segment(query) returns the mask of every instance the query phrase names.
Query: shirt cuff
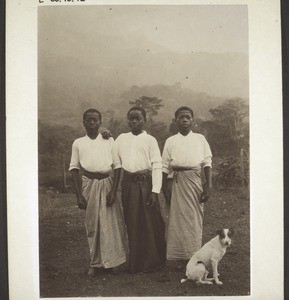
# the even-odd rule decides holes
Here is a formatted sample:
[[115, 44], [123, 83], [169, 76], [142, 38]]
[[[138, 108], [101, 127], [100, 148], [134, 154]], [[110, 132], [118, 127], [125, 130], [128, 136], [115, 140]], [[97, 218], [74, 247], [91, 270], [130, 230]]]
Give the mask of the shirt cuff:
[[153, 188], [152, 191], [154, 193], [160, 194], [160, 189], [158, 188]]
[[208, 167], [212, 168], [211, 164], [207, 164], [209, 163], [203, 165], [203, 169], [204, 167]]
[[212, 167], [212, 158], [209, 156], [205, 158], [202, 162], [202, 166], [205, 167]]
[[74, 170], [72, 169], [76, 169], [80, 170], [80, 167], [79, 166], [71, 165], [68, 170], [69, 171]]

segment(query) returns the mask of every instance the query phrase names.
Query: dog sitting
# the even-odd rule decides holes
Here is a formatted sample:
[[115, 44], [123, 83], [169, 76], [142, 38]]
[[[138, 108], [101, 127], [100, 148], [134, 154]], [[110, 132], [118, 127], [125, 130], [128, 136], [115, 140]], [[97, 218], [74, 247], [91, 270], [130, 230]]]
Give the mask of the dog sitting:
[[[216, 284], [221, 285], [222, 283], [217, 276], [221, 275], [218, 272], [218, 264], [226, 252], [226, 248], [231, 245], [231, 237], [234, 233], [234, 229], [223, 229], [216, 231], [218, 235], [205, 244], [202, 248], [195, 253], [189, 261], [186, 267], [186, 278], [182, 279], [181, 282], [182, 283], [188, 280], [194, 281], [198, 284], [211, 284], [214, 280]], [[209, 273], [207, 270], [211, 265], [213, 273], [213, 278], [207, 278]]]

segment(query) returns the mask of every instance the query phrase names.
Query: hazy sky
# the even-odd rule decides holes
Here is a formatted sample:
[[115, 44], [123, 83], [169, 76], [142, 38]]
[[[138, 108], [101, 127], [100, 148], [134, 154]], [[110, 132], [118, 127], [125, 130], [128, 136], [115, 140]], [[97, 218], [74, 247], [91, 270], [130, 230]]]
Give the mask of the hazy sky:
[[[128, 89], [133, 85], [144, 86], [150, 86], [160, 84], [171, 85], [177, 82], [181, 83], [183, 87], [216, 96], [231, 96], [248, 97], [248, 45], [247, 6], [237, 5], [201, 5], [196, 6], [190, 5], [126, 5], [110, 6], [98, 5], [90, 6], [54, 6], [38, 8], [38, 49], [39, 100], [46, 102], [54, 99], [87, 97], [91, 98], [93, 93], [97, 93], [99, 97], [104, 98], [101, 92], [112, 91], [116, 94]], [[76, 92], [71, 94], [71, 86]]]
[[248, 30], [247, 7], [243, 5], [167, 5], [158, 6], [127, 5], [115, 6], [71, 6], [43, 7], [39, 8], [39, 14], [38, 19], [41, 32], [45, 36], [53, 35], [69, 37], [73, 38], [74, 32], [89, 32], [93, 41], [93, 35], [106, 34], [113, 35], [135, 40], [136, 47], [141, 47], [141, 37], [146, 37], [147, 40], [177, 52], [197, 52], [202, 51], [214, 53], [233, 52], [239, 52], [244, 54], [248, 54]]

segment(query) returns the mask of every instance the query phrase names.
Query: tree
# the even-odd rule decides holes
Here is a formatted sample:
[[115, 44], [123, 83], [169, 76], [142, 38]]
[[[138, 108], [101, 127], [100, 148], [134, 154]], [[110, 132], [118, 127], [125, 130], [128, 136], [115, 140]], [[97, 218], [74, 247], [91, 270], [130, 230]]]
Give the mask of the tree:
[[130, 105], [139, 107], [143, 108], [146, 112], [148, 121], [151, 122], [153, 117], [157, 115], [160, 108], [164, 106], [165, 105], [161, 104], [162, 101], [163, 100], [156, 97], [152, 97], [142, 96], [133, 101], [129, 101], [129, 103]]
[[213, 120], [220, 126], [224, 126], [228, 128], [228, 133], [233, 142], [236, 143], [237, 147], [240, 148], [244, 147], [247, 143], [248, 135], [249, 131], [248, 130], [248, 124], [247, 120], [249, 115], [249, 107], [247, 103], [242, 99], [238, 98], [228, 100], [223, 104], [217, 107], [209, 110], [213, 117]]
[[54, 156], [58, 156], [63, 154], [70, 155], [71, 148], [72, 142], [78, 137], [83, 134], [74, 128], [64, 125], [52, 125], [44, 123], [39, 120], [38, 131], [38, 149], [40, 154], [47, 156], [49, 159], [53, 159]]
[[103, 119], [106, 120], [104, 126], [105, 127], [110, 131], [112, 135], [115, 139], [117, 138], [119, 134], [129, 131], [129, 128], [126, 120], [124, 119], [116, 119], [115, 116], [115, 112], [111, 110], [107, 110], [103, 115]]
[[71, 153], [71, 147], [74, 140], [79, 137], [83, 135], [84, 131], [76, 128], [65, 125], [55, 125], [44, 123], [39, 120], [38, 127], [38, 157], [39, 185], [52, 186], [63, 188], [63, 157], [65, 161], [64, 167], [67, 172], [69, 164]]
[[223, 156], [226, 155], [230, 155], [233, 153], [237, 153], [238, 149], [236, 149], [236, 147], [235, 143], [232, 139], [229, 131], [229, 127], [223, 124], [217, 122], [213, 120], [214, 121], [208, 120], [210, 121], [203, 121], [199, 126], [199, 132], [203, 134], [209, 142], [213, 155], [219, 155]]
[[169, 136], [169, 134], [167, 130], [167, 126], [162, 122], [152, 122], [152, 123], [149, 129], [150, 133], [156, 138], [161, 151], [162, 151], [166, 140]]

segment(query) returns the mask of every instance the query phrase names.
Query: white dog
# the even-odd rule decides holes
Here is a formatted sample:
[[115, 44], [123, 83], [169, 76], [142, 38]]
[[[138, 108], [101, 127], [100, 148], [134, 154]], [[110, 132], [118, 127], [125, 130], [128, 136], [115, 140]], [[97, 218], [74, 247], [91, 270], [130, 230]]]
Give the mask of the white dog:
[[[218, 264], [224, 255], [227, 247], [231, 245], [231, 237], [234, 233], [233, 229], [223, 229], [216, 231], [218, 235], [205, 244], [203, 247], [194, 254], [188, 263], [186, 267], [186, 278], [181, 280], [181, 284], [182, 283], [188, 280], [196, 281], [197, 284], [212, 284], [213, 279], [216, 284], [222, 285], [222, 282], [218, 278], [219, 275], [218, 270]], [[213, 273], [213, 278], [206, 278], [209, 273], [207, 270], [211, 265]]]

